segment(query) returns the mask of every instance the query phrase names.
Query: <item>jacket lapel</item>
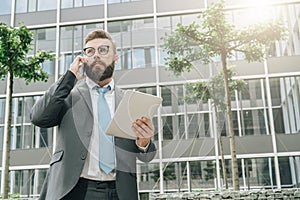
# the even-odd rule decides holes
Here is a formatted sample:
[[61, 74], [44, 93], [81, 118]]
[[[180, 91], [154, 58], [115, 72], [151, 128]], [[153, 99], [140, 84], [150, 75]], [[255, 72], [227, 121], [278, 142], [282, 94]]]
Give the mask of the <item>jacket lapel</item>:
[[85, 79], [81, 80], [78, 84], [78, 87], [77, 88], [79, 92], [80, 96], [81, 95], [85, 102], [91, 114], [93, 115], [92, 104], [91, 97], [88, 86], [87, 85], [85, 81]]

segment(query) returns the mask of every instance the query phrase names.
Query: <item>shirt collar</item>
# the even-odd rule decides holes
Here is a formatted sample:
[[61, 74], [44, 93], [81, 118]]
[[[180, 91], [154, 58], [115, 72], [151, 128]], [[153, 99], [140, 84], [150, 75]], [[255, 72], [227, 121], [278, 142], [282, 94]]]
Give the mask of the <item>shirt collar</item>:
[[[91, 88], [91, 90], [94, 89], [96, 87], [98, 87], [98, 84], [93, 81], [93, 80], [86, 76], [86, 82], [90, 90]], [[114, 83], [114, 79], [112, 79], [108, 84], [103, 87], [105, 87], [110, 86], [111, 88], [110, 92], [109, 90], [108, 93], [113, 92], [115, 84]]]

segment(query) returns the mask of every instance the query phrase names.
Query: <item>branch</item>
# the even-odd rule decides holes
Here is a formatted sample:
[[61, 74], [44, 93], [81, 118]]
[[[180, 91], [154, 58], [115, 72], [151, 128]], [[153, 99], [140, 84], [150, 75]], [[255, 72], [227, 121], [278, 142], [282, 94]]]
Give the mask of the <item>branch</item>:
[[200, 45], [204, 43], [207, 44], [216, 46], [220, 48], [222, 48], [221, 45], [220, 45], [217, 43], [213, 42], [210, 44], [204, 39], [195, 37], [195, 35], [188, 34], [190, 33], [188, 32], [184, 32], [187, 36], [194, 40], [198, 42], [198, 45]]

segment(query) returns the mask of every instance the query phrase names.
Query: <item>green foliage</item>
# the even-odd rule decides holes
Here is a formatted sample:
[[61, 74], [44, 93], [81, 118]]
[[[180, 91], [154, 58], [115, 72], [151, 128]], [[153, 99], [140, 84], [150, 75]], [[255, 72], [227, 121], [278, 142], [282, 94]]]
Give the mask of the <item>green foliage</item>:
[[[21, 197], [20, 193], [15, 193], [17, 194], [8, 194], [9, 199], [17, 199]], [[2, 198], [2, 195], [0, 195], [0, 198]]]
[[46, 72], [44, 72], [41, 64], [47, 60], [53, 60], [54, 56], [51, 52], [39, 51], [34, 56], [28, 57], [28, 53], [31, 49], [31, 43], [33, 40], [33, 34], [27, 27], [23, 25], [20, 28], [10, 27], [3, 23], [0, 23], [0, 79], [3, 79], [9, 71], [14, 77], [20, 78], [24, 78], [27, 84], [32, 81], [46, 81], [48, 76]]
[[206, 172], [204, 176], [205, 180], [207, 181], [215, 178], [216, 176], [216, 168], [215, 161], [207, 161], [207, 164], [205, 168], [203, 168], [203, 172], [204, 171]]
[[[223, 73], [219, 73], [218, 75], [213, 76], [210, 80], [206, 81], [200, 81], [193, 83], [188, 83], [185, 85], [187, 94], [185, 99], [187, 102], [191, 102], [195, 101], [200, 100], [207, 102], [208, 99], [212, 99], [212, 103], [214, 103], [217, 107], [217, 108], [221, 110], [225, 110], [226, 106], [225, 96], [225, 92], [223, 78]], [[244, 80], [234, 79], [231, 78], [235, 75], [235, 73], [232, 67], [227, 70], [228, 74], [229, 84], [229, 89], [231, 93], [231, 95], [234, 95], [234, 91], [236, 90], [241, 92], [244, 88], [245, 90], [246, 83]]]
[[162, 48], [168, 52], [169, 56], [166, 60], [167, 69], [173, 71], [175, 75], [179, 75], [185, 71], [190, 71], [193, 66], [193, 61], [199, 61], [205, 64], [211, 62], [213, 58], [220, 55], [224, 55], [228, 58], [232, 57], [234, 50], [245, 55], [245, 59], [250, 62], [262, 60], [270, 44], [285, 37], [285, 28], [281, 21], [277, 20], [252, 25], [243, 29], [237, 29], [234, 25], [227, 22], [224, 10], [224, 0], [223, 2], [214, 4], [197, 17], [201, 19], [202, 23], [198, 24], [194, 22], [189, 25], [185, 26], [178, 24], [176, 30], [166, 35], [163, 39], [163, 43]]

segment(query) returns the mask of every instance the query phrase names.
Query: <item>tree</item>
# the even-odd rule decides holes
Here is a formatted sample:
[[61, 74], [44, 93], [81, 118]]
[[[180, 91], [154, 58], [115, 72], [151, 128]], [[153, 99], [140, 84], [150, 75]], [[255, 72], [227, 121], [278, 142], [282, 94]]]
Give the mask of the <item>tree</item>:
[[228, 58], [232, 57], [234, 52], [239, 52], [243, 54], [248, 62], [258, 61], [262, 61], [265, 57], [267, 51], [267, 47], [272, 43], [283, 38], [285, 34], [285, 29], [282, 23], [277, 20], [255, 24], [243, 29], [237, 29], [234, 25], [227, 22], [224, 7], [224, 1], [213, 4], [207, 9], [202, 12], [199, 16], [202, 20], [202, 24], [198, 24], [194, 22], [187, 26], [183, 26], [182, 24], [178, 24], [176, 30], [167, 35], [163, 38], [164, 42], [162, 46], [170, 56], [166, 60], [166, 64], [168, 69], [174, 72], [175, 75], [179, 75], [185, 71], [190, 71], [194, 65], [194, 61], [199, 61], [206, 64], [213, 61], [212, 58], [220, 57], [222, 68], [225, 93], [226, 110], [226, 114], [230, 144], [232, 170], [233, 190], [239, 190], [238, 169], [237, 163], [235, 141], [233, 127], [232, 115], [228, 76], [227, 63]]
[[5, 121], [4, 140], [3, 150], [2, 167], [2, 177], [1, 181], [3, 188], [2, 187], [3, 194], [3, 198], [8, 198], [8, 179], [9, 173], [10, 151], [10, 133], [12, 116], [11, 112], [12, 108], [12, 99], [14, 78], [24, 78], [27, 84], [32, 81], [47, 81], [48, 76], [46, 72], [44, 72], [41, 64], [47, 60], [53, 60], [54, 56], [51, 52], [39, 51], [33, 56], [28, 57], [28, 53], [31, 49], [31, 43], [33, 40], [33, 34], [26, 26], [22, 25], [19, 28], [15, 27], [10, 27], [3, 23], [0, 23], [0, 78], [2, 79], [6, 77], [8, 85], [7, 98], [6, 104], [8, 107], [8, 116]]
[[[210, 98], [214, 107], [214, 111], [216, 115], [216, 120], [217, 128], [216, 133], [220, 152], [221, 156], [222, 169], [225, 187], [225, 189], [228, 189], [228, 185], [226, 167], [225, 161], [222, 141], [221, 136], [221, 128], [220, 126], [224, 123], [221, 123], [220, 114], [226, 109], [226, 105], [224, 102], [224, 96], [225, 89], [224, 91], [223, 77], [223, 73], [219, 73], [218, 75], [213, 76], [210, 80], [206, 81], [199, 81], [195, 83], [186, 83], [186, 96], [185, 100], [188, 102], [202, 100], [206, 103]], [[235, 90], [239, 91], [243, 90], [246, 84], [245, 81], [237, 79], [231, 79], [235, 74], [232, 68], [228, 68], [229, 91], [231, 92], [231, 96], [233, 95]]]

